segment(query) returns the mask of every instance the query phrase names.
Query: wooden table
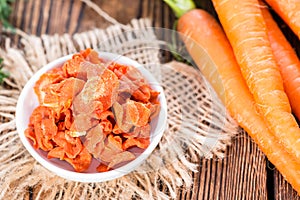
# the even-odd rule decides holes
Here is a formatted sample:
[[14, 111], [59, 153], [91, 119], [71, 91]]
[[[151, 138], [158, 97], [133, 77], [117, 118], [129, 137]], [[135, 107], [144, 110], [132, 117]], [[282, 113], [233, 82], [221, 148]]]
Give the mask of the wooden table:
[[[189, 190], [178, 191], [178, 199], [223, 199], [227, 200], [236, 199], [276, 199], [285, 200], [300, 199], [300, 198], [287, 182], [283, 178], [250, 138], [246, 134], [242, 134], [233, 139], [232, 146], [228, 148], [225, 159], [219, 159], [206, 160], [199, 158], [199, 172], [193, 174], [194, 180], [193, 187]], [[110, 24], [100, 17], [94, 11], [79, 0], [17, 0], [13, 5], [13, 13], [9, 21], [14, 25], [27, 33], [39, 35], [43, 34], [66, 33], [74, 34], [72, 33], [88, 30], [94, 27], [106, 27]], [[170, 9], [160, 0], [125, 0], [121, 1], [115, 0], [94, 0], [103, 10], [123, 24], [129, 23], [132, 18], [150, 17], [153, 21], [153, 26], [158, 27], [172, 28], [175, 18]], [[300, 47], [298, 40], [286, 26], [278, 19], [285, 33], [294, 46]], [[202, 1], [198, 0], [198, 5], [206, 9], [216, 16], [210, 1]], [[298, 48], [296, 52], [300, 52]]]

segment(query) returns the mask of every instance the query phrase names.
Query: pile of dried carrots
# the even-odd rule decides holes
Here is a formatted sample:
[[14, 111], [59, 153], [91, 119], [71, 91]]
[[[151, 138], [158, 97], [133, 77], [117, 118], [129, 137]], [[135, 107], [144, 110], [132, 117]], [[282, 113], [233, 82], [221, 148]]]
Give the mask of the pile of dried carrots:
[[[221, 25], [206, 11], [197, 8], [189, 1], [175, 1], [165, 0], [172, 8], [179, 18], [177, 29], [180, 33], [188, 51], [201, 71], [211, 84], [230, 113], [252, 138], [269, 159], [300, 195], [300, 129], [296, 117], [300, 120], [300, 62], [295, 52], [272, 17], [266, 4], [260, 0], [212, 0], [220, 21]], [[279, 0], [266, 0], [269, 4], [285, 21], [300, 39], [299, 1], [293, 0], [289, 1]], [[182, 6], [183, 2], [192, 7]]]
[[24, 134], [32, 141], [34, 148], [48, 152], [48, 159], [57, 158], [63, 161], [70, 163], [76, 172], [84, 172], [89, 168], [93, 158], [98, 160], [100, 164], [97, 168], [97, 171], [102, 172], [117, 168], [134, 159], [150, 144], [150, 133], [151, 129], [150, 122], [160, 111], [160, 105], [158, 100], [159, 92], [152, 89], [149, 84], [135, 67], [120, 64], [99, 58], [98, 53], [89, 48], [73, 55], [72, 59], [68, 60], [61, 66], [53, 69], [43, 74], [35, 84], [34, 89], [39, 101], [39, 106], [35, 109], [31, 115], [29, 125]]

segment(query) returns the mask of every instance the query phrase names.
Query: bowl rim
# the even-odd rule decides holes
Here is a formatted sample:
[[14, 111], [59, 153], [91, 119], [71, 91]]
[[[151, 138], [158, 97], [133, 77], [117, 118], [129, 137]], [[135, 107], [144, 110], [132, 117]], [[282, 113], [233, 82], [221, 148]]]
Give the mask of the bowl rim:
[[118, 168], [111, 170], [107, 172], [89, 173], [83, 173], [72, 171], [58, 167], [51, 163], [50, 160], [43, 158], [31, 144], [29, 140], [25, 135], [24, 132], [27, 127], [21, 127], [21, 124], [17, 123], [21, 120], [21, 118], [23, 111], [22, 107], [24, 103], [28, 93], [32, 88], [41, 75], [53, 68], [60, 66], [67, 60], [71, 58], [75, 54], [70, 54], [66, 56], [57, 59], [47, 64], [37, 71], [24, 86], [18, 99], [16, 109], [16, 125], [18, 134], [23, 144], [29, 153], [43, 166], [50, 171], [58, 175], [59, 176], [69, 180], [81, 182], [101, 182], [111, 180], [125, 175], [129, 173], [138, 167], [149, 156], [156, 147], [161, 139], [166, 128], [167, 124], [167, 104], [163, 88], [150, 72], [144, 68], [141, 64], [127, 57], [113, 53], [97, 51], [99, 56], [99, 57], [119, 63], [129, 65], [134, 67], [138, 69], [149, 83], [150, 85], [154, 85], [156, 90], [160, 91], [159, 99], [161, 106], [161, 110], [159, 114], [157, 124], [153, 138], [149, 145], [138, 157], [126, 164]]

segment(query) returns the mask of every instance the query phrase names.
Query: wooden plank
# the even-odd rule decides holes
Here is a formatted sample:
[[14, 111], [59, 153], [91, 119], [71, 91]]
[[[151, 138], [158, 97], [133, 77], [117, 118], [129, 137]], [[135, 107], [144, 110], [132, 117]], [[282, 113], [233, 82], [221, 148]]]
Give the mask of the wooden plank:
[[83, 13], [85, 5], [81, 2], [80, 1], [76, 1], [72, 0], [71, 3], [71, 7], [70, 7], [68, 12], [69, 14], [69, 18], [67, 22], [66, 23], [66, 30], [69, 34], [73, 34], [79, 29], [77, 28], [83, 26], [84, 23], [80, 23], [82, 22], [81, 17]]
[[66, 30], [68, 18], [70, 17], [69, 14], [69, 10], [71, 6], [71, 1], [69, 0], [67, 1], [62, 1], [60, 16], [59, 26], [60, 28], [60, 33], [64, 33], [69, 32]]
[[52, 0], [44, 0], [43, 7], [43, 8], [39, 11], [43, 13], [43, 20], [41, 21], [41, 25], [39, 22], [40, 32], [39, 30], [39, 35], [46, 33], [47, 29], [48, 21], [50, 20], [49, 16], [50, 18], [51, 1]]
[[[32, 34], [32, 24], [31, 22], [33, 18], [33, 13], [35, 12], [33, 12], [35, 5], [34, 7], [35, 3], [34, 5], [34, 0], [30, 0], [27, 2], [26, 9], [23, 14], [23, 20], [24, 18], [23, 24], [23, 28], [24, 26], [23, 30], [28, 33]], [[19, 5], [20, 4], [25, 4], [25, 2], [24, 1], [20, 1]]]
[[[113, 18], [115, 18], [119, 23], [126, 24], [130, 22], [132, 18], [134, 18], [138, 15], [139, 1], [135, 0], [135, 1], [130, 0], [116, 1], [118, 0], [107, 1], [95, 0], [94, 3], [98, 5], [101, 9]], [[85, 22], [80, 24], [82, 25], [78, 28], [78, 32], [86, 31], [86, 30], [95, 28], [96, 27], [104, 28], [112, 24], [106, 20], [102, 17], [97, 14], [93, 9], [87, 6], [86, 5], [82, 11], [82, 21]]]
[[194, 180], [193, 186], [189, 191], [183, 190], [179, 199], [183, 200], [192, 199], [198, 200], [217, 199], [224, 200], [241, 199], [245, 200], [256, 199], [254, 200], [261, 199], [263, 200], [268, 199], [267, 188], [266, 158], [249, 136], [244, 133], [243, 134], [234, 139], [232, 146], [228, 148], [225, 159], [217, 159], [215, 158], [210, 160], [204, 159], [199, 159], [199, 165], [198, 172], [193, 174]]
[[283, 176], [275, 169], [273, 169], [274, 173], [274, 185], [275, 183], [274, 192], [274, 199], [277, 200], [300, 200], [300, 196], [297, 195], [297, 193], [291, 186], [288, 182], [284, 180]]
[[13, 19], [12, 24], [13, 26], [17, 27], [21, 27], [22, 21], [24, 19], [22, 13], [23, 15], [23, 12], [24, 8], [25, 10], [24, 5], [21, 1], [14, 3], [13, 10], [11, 18]]
[[220, 199], [267, 199], [267, 187], [265, 157], [263, 153], [258, 149], [257, 145], [253, 142], [249, 136], [244, 133], [236, 138], [233, 142], [232, 146], [228, 149], [227, 157], [223, 160], [218, 161], [223, 163], [223, 167], [221, 172], [225, 180], [223, 185], [221, 186]]

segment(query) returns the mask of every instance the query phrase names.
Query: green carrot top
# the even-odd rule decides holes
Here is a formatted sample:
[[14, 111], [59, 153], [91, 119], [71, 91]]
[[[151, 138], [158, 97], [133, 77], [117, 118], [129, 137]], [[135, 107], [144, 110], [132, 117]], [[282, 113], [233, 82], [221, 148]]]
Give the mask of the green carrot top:
[[195, 9], [196, 7], [195, 2], [194, 4], [193, 0], [164, 0], [172, 9], [176, 17], [180, 18], [181, 16], [190, 10]]

